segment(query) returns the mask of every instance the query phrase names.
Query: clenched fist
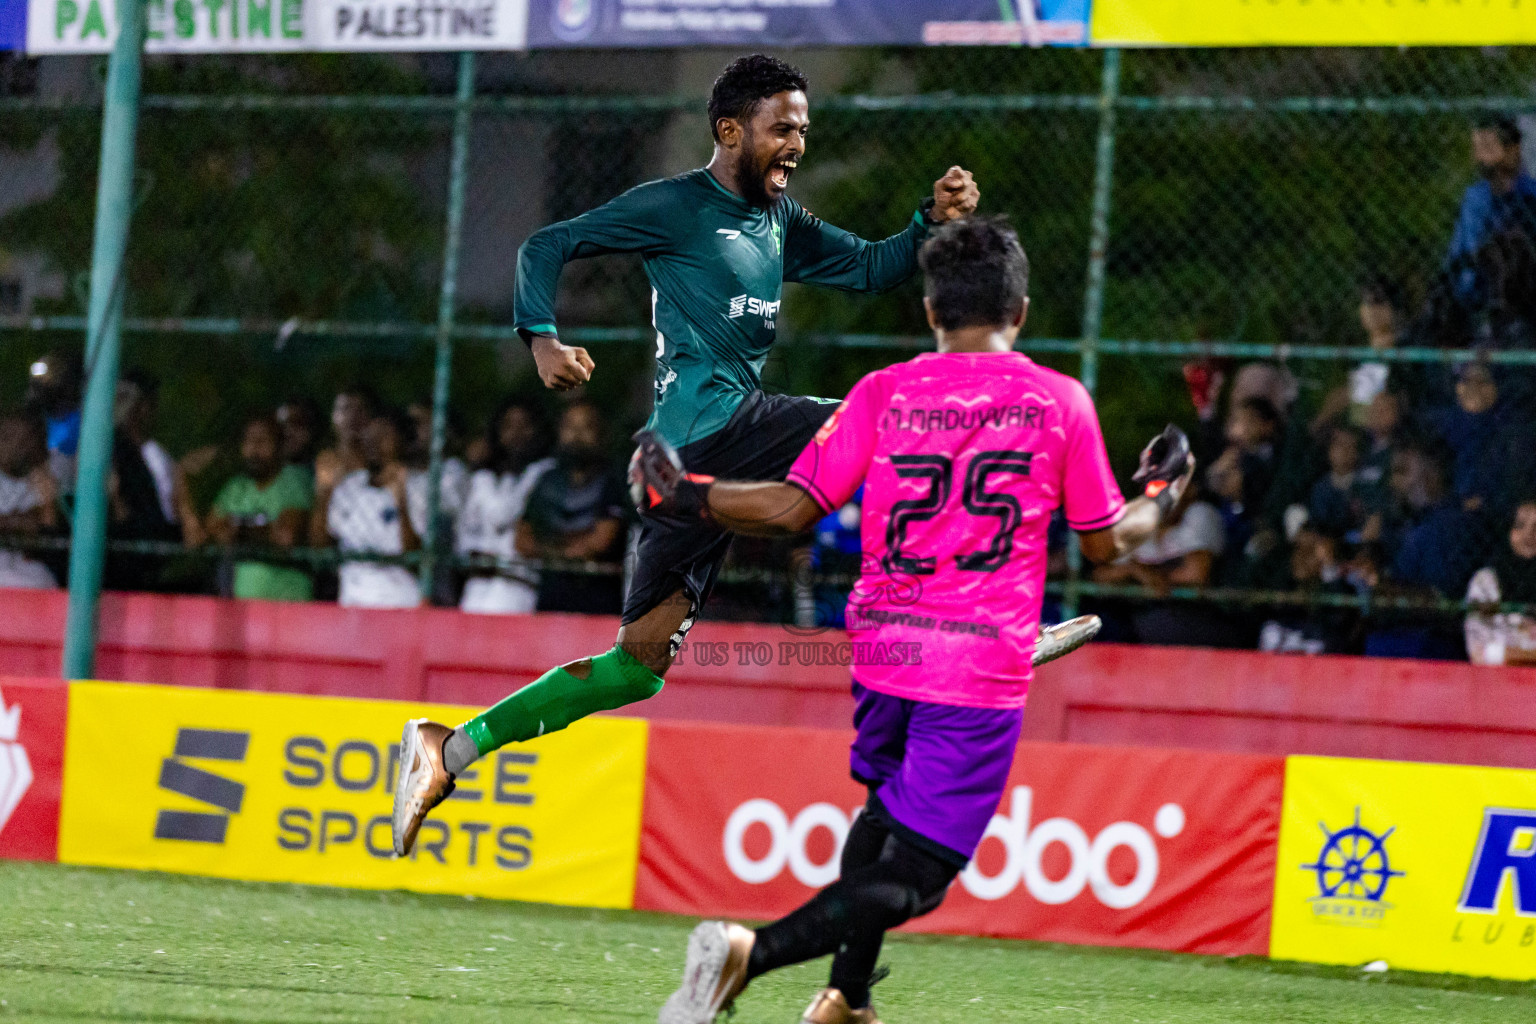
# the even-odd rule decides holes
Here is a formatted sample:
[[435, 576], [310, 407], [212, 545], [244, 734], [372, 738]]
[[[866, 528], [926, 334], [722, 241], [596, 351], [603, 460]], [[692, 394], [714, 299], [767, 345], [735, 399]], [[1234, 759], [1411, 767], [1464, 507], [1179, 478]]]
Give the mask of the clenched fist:
[[595, 364], [584, 348], [564, 345], [554, 336], [541, 334], [533, 336], [530, 347], [541, 379], [546, 387], [560, 391], [570, 390], [590, 380]]
[[934, 185], [934, 206], [930, 216], [933, 221], [940, 223], [968, 216], [976, 211], [979, 200], [979, 190], [971, 173], [956, 165], [951, 167]]

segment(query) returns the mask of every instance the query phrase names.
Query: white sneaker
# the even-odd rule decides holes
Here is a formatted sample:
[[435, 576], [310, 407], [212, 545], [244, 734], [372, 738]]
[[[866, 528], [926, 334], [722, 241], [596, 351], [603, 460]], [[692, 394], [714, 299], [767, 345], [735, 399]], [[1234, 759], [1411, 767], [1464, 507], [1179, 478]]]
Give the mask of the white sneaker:
[[718, 1013], [729, 1007], [747, 984], [747, 965], [756, 936], [751, 930], [729, 922], [710, 921], [699, 924], [690, 935], [682, 985], [667, 1001], [658, 1015], [658, 1024], [713, 1024]]
[[454, 790], [454, 777], [443, 765], [443, 745], [453, 729], [423, 718], [406, 722], [400, 743], [399, 765], [392, 812], [392, 835], [396, 857], [405, 857], [412, 851], [421, 826], [429, 812]]

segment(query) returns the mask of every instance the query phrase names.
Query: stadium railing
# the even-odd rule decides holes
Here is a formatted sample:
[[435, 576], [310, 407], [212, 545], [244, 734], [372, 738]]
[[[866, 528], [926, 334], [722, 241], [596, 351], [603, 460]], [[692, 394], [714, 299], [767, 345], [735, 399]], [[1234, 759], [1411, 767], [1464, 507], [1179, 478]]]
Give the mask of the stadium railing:
[[[1448, 314], [1446, 251], [1463, 191], [1476, 178], [1467, 143], [1474, 118], [1535, 114], [1536, 53], [1525, 49], [1029, 51], [1003, 48], [790, 51], [813, 75], [812, 145], [794, 192], [820, 216], [872, 238], [896, 229], [942, 169], [957, 162], [976, 172], [986, 210], [1010, 215], [1034, 259], [1028, 352], [1081, 378], [1095, 392], [1116, 468], [1127, 471], [1142, 440], [1170, 420], [1194, 428], [1185, 364], [1234, 375], [1244, 360], [1283, 366], [1294, 384], [1293, 420], [1304, 424], [1361, 362], [1436, 368], [1443, 405], [1450, 368], [1481, 359], [1519, 380], [1536, 352], [1483, 308]], [[596, 205], [632, 184], [701, 163], [709, 150], [701, 98], [726, 51], [397, 57], [147, 58], [127, 280], [126, 365], [148, 369], [163, 381], [157, 436], [178, 454], [212, 443], [229, 451], [243, 413], [301, 395], [324, 403], [347, 382], [364, 379], [393, 403], [431, 402], [434, 452], [454, 451], [453, 423], [478, 426], [506, 393], [534, 388], [531, 367], [508, 326], [512, 252], [531, 229]], [[0, 123], [8, 152], [31, 161], [26, 187], [1, 207], [0, 403], [19, 404], [29, 361], [82, 335], [101, 91], [95, 58], [7, 59]], [[791, 287], [765, 383], [776, 389], [838, 395], [864, 372], [925, 345], [913, 285], [881, 297], [850, 297]], [[643, 415], [650, 361], [649, 289], [637, 259], [606, 259], [570, 267], [562, 288], [564, 335], [591, 348], [601, 368], [591, 390], [624, 428]], [[1068, 610], [1095, 597], [1237, 609], [1345, 607], [1371, 619], [1412, 609], [1447, 627], [1469, 608], [1459, 593], [1278, 587], [1253, 582], [1158, 592], [1095, 583], [1074, 556], [1054, 587]], [[1409, 334], [1386, 353], [1366, 348], [1357, 313], [1363, 278], [1392, 281]], [[117, 540], [112, 549], [198, 565], [192, 585], [232, 552]], [[785, 596], [794, 590], [778, 559], [736, 567], [728, 578]], [[454, 564], [445, 517], [433, 516], [424, 552], [398, 561]], [[262, 556], [322, 567], [337, 555], [301, 548]], [[1486, 514], [1475, 523], [1483, 549], [1496, 548], [1504, 527]], [[218, 482], [193, 478], [194, 500], [205, 510]], [[5, 547], [59, 547], [62, 539], [11, 538]], [[455, 216], [465, 225], [462, 243], [448, 245]], [[1532, 273], [1515, 251], [1513, 280]]]

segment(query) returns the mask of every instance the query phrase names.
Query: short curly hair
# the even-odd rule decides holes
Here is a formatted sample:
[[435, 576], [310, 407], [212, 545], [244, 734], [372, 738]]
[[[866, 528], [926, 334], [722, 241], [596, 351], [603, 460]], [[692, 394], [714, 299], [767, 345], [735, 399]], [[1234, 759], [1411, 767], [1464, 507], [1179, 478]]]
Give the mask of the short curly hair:
[[749, 120], [763, 100], [783, 92], [808, 90], [808, 81], [801, 71], [788, 63], [765, 54], [753, 54], [735, 59], [724, 69], [714, 82], [708, 108], [712, 136], [719, 142], [717, 126], [720, 119], [728, 118], [744, 121]]
[[925, 276], [925, 292], [940, 327], [946, 330], [1007, 325], [1015, 319], [1028, 292], [1029, 262], [1016, 233], [1004, 217], [979, 218], [973, 217], [948, 223], [937, 229], [919, 252], [919, 262]]

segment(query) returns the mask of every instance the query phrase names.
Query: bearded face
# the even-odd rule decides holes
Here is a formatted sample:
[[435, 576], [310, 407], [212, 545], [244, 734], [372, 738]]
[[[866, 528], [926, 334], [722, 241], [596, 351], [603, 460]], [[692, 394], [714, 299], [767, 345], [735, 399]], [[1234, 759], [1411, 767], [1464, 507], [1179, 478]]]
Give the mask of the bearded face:
[[764, 99], [744, 124], [733, 167], [738, 192], [753, 206], [768, 208], [780, 202], [786, 193], [789, 181], [805, 154], [805, 138], [809, 125], [807, 102], [803, 92], [789, 91]]

